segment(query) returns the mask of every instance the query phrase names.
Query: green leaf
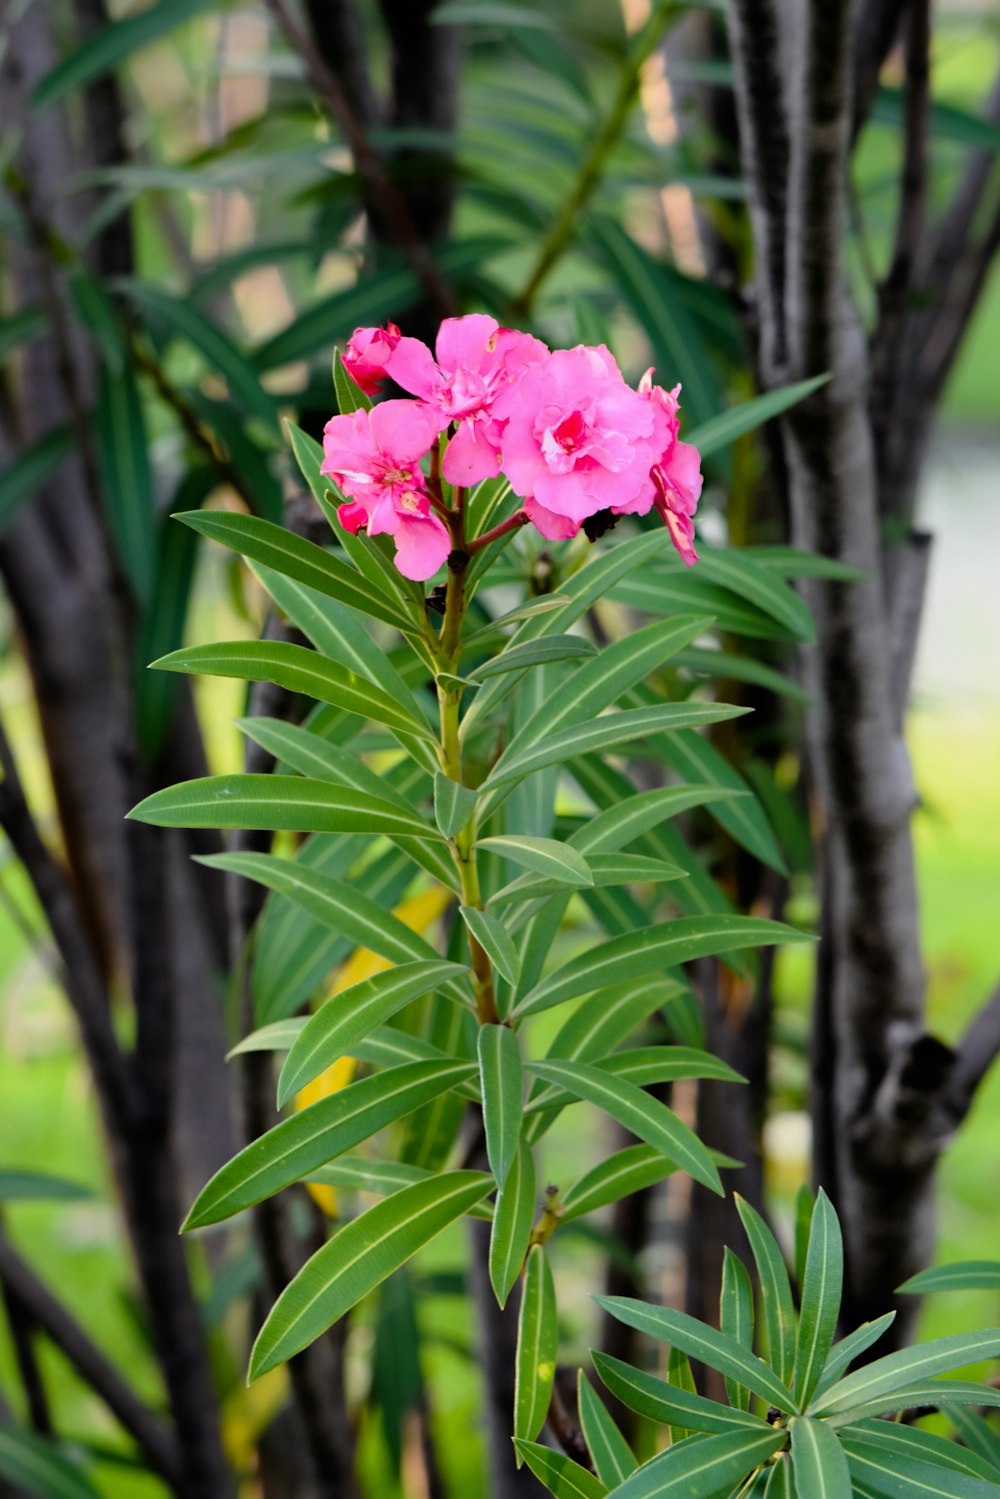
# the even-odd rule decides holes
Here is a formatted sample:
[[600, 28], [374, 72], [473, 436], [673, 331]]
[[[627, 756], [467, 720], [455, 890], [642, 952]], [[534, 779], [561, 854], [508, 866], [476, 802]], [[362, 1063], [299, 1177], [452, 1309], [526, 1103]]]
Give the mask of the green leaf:
[[414, 1000], [432, 991], [450, 977], [456, 977], [466, 972], [460, 965], [441, 960], [405, 964], [376, 974], [330, 997], [307, 1022], [285, 1061], [278, 1081], [278, 1107], [282, 1108], [288, 1100], [342, 1056], [354, 1056], [353, 1048], [373, 1030]]
[[[849, 1442], [859, 1438], [879, 1447], [884, 1455], [896, 1453], [905, 1460], [909, 1457], [995, 1484], [1000, 1484], [1000, 1475], [988, 1455], [984, 1456], [973, 1450], [966, 1451], [955, 1442], [920, 1428], [899, 1422], [879, 1421], [863, 1422], [843, 1432], [842, 1439]], [[970, 1416], [992, 1435], [982, 1419], [969, 1412], [961, 1411], [962, 1418]], [[949, 1410], [949, 1418], [954, 1419], [954, 1413]]]
[[773, 390], [707, 420], [685, 433], [685, 440], [698, 448], [703, 457], [727, 446], [744, 434], [754, 430], [804, 399], [827, 383], [831, 377], [828, 373]]
[[308, 1345], [384, 1279], [484, 1197], [493, 1183], [485, 1173], [455, 1170], [406, 1187], [348, 1223], [309, 1259], [277, 1300], [258, 1335], [251, 1356], [249, 1379], [254, 1380]]
[[102, 1499], [83, 1469], [62, 1454], [54, 1444], [32, 1433], [4, 1424], [0, 1426], [0, 1476], [21, 1490], [42, 1499]]
[[591, 1064], [565, 1061], [531, 1061], [528, 1069], [544, 1080], [565, 1088], [567, 1092], [600, 1108], [646, 1143], [660, 1149], [667, 1158], [711, 1190], [722, 1195], [722, 1186], [715, 1166], [707, 1149], [693, 1132], [664, 1104], [631, 1083]]
[[522, 1064], [518, 1037], [508, 1026], [487, 1023], [479, 1028], [478, 1048], [483, 1114], [487, 1153], [491, 1170], [498, 1187], [502, 1188], [517, 1152], [521, 1129], [523, 1084]]
[[239, 553], [298, 581], [360, 613], [380, 620], [404, 631], [413, 630], [415, 626], [398, 603], [375, 591], [360, 573], [320, 547], [261, 517], [216, 511], [194, 511], [179, 514], [175, 517], [202, 534]]
[[885, 1450], [874, 1440], [866, 1441], [853, 1436], [844, 1438], [844, 1449], [847, 1455], [851, 1475], [854, 1479], [872, 1487], [884, 1499], [999, 1499], [1000, 1485], [964, 1474], [943, 1469], [940, 1465]]
[[820, 1188], [812, 1215], [801, 1295], [801, 1305], [792, 1386], [799, 1408], [807, 1408], [818, 1383], [832, 1344], [840, 1309], [843, 1280], [843, 1243], [839, 1222], [832, 1204], [824, 1191]]
[[506, 859], [565, 886], [579, 887], [593, 885], [593, 879], [586, 861], [578, 851], [554, 839], [529, 836], [524, 834], [507, 834], [478, 839], [476, 846], [496, 853]]
[[638, 1465], [629, 1445], [582, 1369], [578, 1373], [578, 1409], [581, 1428], [597, 1474], [602, 1484], [612, 1489], [627, 1478]]
[[781, 576], [796, 578], [814, 577], [842, 581], [859, 581], [866, 576], [865, 571], [835, 559], [786, 545], [753, 546], [745, 550], [753, 559], [774, 570]]
[[0, 534], [23, 503], [30, 499], [62, 466], [73, 450], [74, 444], [72, 435], [67, 427], [59, 427], [45, 434], [5, 469], [0, 477]]
[[752, 1206], [737, 1194], [735, 1203], [752, 1251], [759, 1278], [767, 1338], [769, 1361], [783, 1383], [790, 1382], [795, 1358], [796, 1317], [791, 1285], [783, 1254], [771, 1230]]
[[514, 941], [500, 920], [492, 914], [473, 908], [463, 906], [459, 909], [469, 931], [486, 953], [497, 972], [511, 985], [517, 985], [520, 969], [520, 958]]
[[275, 1021], [256, 1029], [243, 1038], [226, 1053], [226, 1061], [243, 1054], [260, 1051], [269, 1052], [290, 1050], [308, 1022], [307, 1017], [296, 1017]]
[[408, 835], [429, 839], [438, 835], [415, 814], [407, 815], [391, 802], [362, 799], [349, 789], [297, 776], [237, 773], [181, 782], [148, 796], [127, 814], [128, 818], [159, 826], [364, 833], [374, 836]]
[[504, 1184], [497, 1195], [489, 1251], [489, 1271], [491, 1283], [499, 1305], [503, 1307], [520, 1273], [528, 1252], [534, 1220], [536, 1183], [533, 1153], [527, 1141], [522, 1138]]
[[39, 1172], [8, 1168], [0, 1168], [0, 1202], [49, 1200], [54, 1201], [77, 1201], [91, 1198], [93, 1193], [90, 1187], [73, 1181]]
[[[308, 728], [263, 715], [257, 715], [235, 721], [240, 730], [285, 765], [305, 776], [353, 789], [370, 799], [389, 802], [407, 817], [420, 819], [421, 827], [426, 826], [410, 799], [396, 788], [386, 776], [375, 774], [357, 755]], [[448, 883], [455, 877], [451, 862], [445, 851], [438, 848], [438, 871], [443, 883]], [[427, 829], [432, 840], [438, 841], [435, 831]]]
[[607, 646], [561, 684], [518, 729], [493, 768], [495, 774], [502, 778], [504, 767], [526, 749], [577, 724], [591, 721], [665, 662], [674, 651], [688, 644], [708, 629], [712, 622], [710, 617], [682, 616], [657, 621]]
[[604, 714], [593, 722], [575, 725], [558, 733], [543, 738], [491, 772], [480, 791], [490, 792], [547, 766], [561, 763], [569, 759], [649, 737], [699, 725], [721, 722], [743, 716], [750, 710], [727, 704], [674, 703]]
[[36, 110], [45, 110], [73, 91], [91, 83], [116, 68], [135, 52], [154, 43], [208, 7], [208, 0], [161, 0], [126, 19], [105, 23], [81, 46], [75, 46], [61, 62], [44, 76], [34, 89], [31, 102]]
[[684, 1313], [663, 1307], [651, 1306], [630, 1298], [596, 1296], [598, 1304], [620, 1321], [672, 1346], [743, 1384], [763, 1400], [784, 1412], [795, 1409], [792, 1395], [760, 1358], [730, 1338]]
[[[740, 1259], [726, 1245], [724, 1252], [720, 1305], [720, 1330], [752, 1352], [754, 1319], [753, 1289], [748, 1271]], [[745, 1410], [749, 1409], [749, 1391], [736, 1380], [728, 1376], [725, 1380], [727, 1397], [731, 1406]]]
[[659, 1149], [644, 1143], [617, 1151], [586, 1172], [568, 1189], [563, 1199], [563, 1221], [570, 1221], [663, 1180], [677, 1169], [676, 1164], [665, 1157]]
[[762, 1418], [747, 1411], [716, 1402], [674, 1383], [669, 1383], [596, 1349], [592, 1354], [595, 1366], [602, 1380], [611, 1393], [629, 1409], [650, 1420], [686, 1430], [713, 1433], [751, 1430], [758, 1433], [768, 1425]]
[[810, 704], [810, 695], [789, 676], [751, 657], [722, 650], [698, 647], [691, 647], [675, 654], [671, 663], [673, 667], [687, 670], [698, 676], [716, 679], [723, 678], [750, 682], [802, 703]]
[[[321, 654], [377, 686], [416, 722], [424, 724], [425, 716], [417, 699], [385, 650], [372, 639], [367, 626], [349, 609], [299, 582], [260, 564], [253, 564], [253, 570], [278, 605], [292, 621], [312, 642]], [[425, 767], [432, 771], [436, 769], [436, 761], [431, 750], [426, 750]]]
[[333, 377], [338, 413], [346, 416], [357, 410], [371, 410], [373, 403], [371, 399], [347, 372], [340, 349], [335, 349], [333, 359]]
[[555, 1291], [551, 1269], [543, 1246], [537, 1243], [529, 1251], [525, 1272], [519, 1318], [516, 1356], [514, 1436], [532, 1442], [542, 1428], [548, 1411], [555, 1374], [558, 1349], [558, 1331]]
[[616, 1499], [700, 1499], [714, 1499], [731, 1491], [750, 1473], [783, 1445], [787, 1439], [785, 1431], [771, 1429], [766, 1431], [733, 1432], [701, 1438], [691, 1438], [668, 1449], [637, 1470], [616, 1492]]
[[[720, 1059], [700, 1049], [674, 1045], [653, 1045], [620, 1051], [593, 1061], [593, 1065], [605, 1073], [640, 1087], [691, 1078], [712, 1078], [720, 1081], [741, 1082], [747, 1081]], [[531, 1113], [564, 1107], [572, 1100], [571, 1095], [560, 1089], [543, 1088], [532, 1096], [528, 1108]]]
[[[931, 1406], [950, 1409], [953, 1405], [1000, 1406], [1000, 1392], [991, 1386], [968, 1381], [931, 1378], [891, 1389], [861, 1404], [853, 1404], [844, 1410], [818, 1412], [836, 1426], [842, 1427], [885, 1414]], [[817, 1408], [826, 1405], [826, 1398], [816, 1396], [813, 1403]], [[837, 1392], [839, 1386], [833, 1386], [833, 1394]]]
[[[686, 877], [686, 872], [678, 866], [645, 856], [617, 854], [588, 855], [586, 861], [591, 874], [593, 888], [604, 888], [635, 884], [660, 883]], [[491, 896], [489, 903], [491, 907], [516, 901], [523, 901], [565, 892], [565, 882], [527, 875], [521, 876]], [[563, 847], [573, 849], [572, 843]]]
[[251, 414], [273, 429], [277, 429], [277, 410], [274, 400], [261, 384], [258, 373], [249, 361], [215, 323], [190, 304], [148, 281], [126, 280], [119, 283], [125, 294], [157, 319], [167, 324], [171, 332], [183, 338], [201, 353], [214, 374], [223, 376], [233, 397]]
[[809, 940], [805, 934], [783, 924], [759, 918], [733, 916], [683, 917], [670, 922], [645, 928], [599, 944], [569, 961], [543, 980], [516, 1005], [522, 1015], [533, 1014], [609, 984], [643, 976], [697, 958], [743, 948]]
[[226, 642], [183, 648], [151, 664], [156, 669], [236, 678], [245, 681], [272, 682], [292, 692], [299, 692], [395, 730], [429, 740], [433, 738], [429, 727], [382, 689], [307, 647], [276, 640]]
[[475, 811], [477, 796], [475, 791], [454, 781], [438, 770], [434, 780], [434, 809], [437, 826], [444, 837], [450, 839], [466, 826]]
[[118, 372], [102, 369], [95, 418], [98, 457], [107, 517], [123, 568], [140, 603], [147, 604], [152, 593], [156, 563], [156, 531], [152, 469], [149, 458], [149, 447], [136, 378], [129, 365], [123, 365]]
[[596, 649], [591, 642], [580, 636], [548, 637], [511, 646], [476, 668], [469, 674], [472, 679], [480, 681], [506, 673], [525, 670], [541, 665], [560, 661], [585, 659], [596, 655]]
[[957, 1290], [994, 1290], [1000, 1288], [1000, 1261], [967, 1261], [931, 1268], [911, 1277], [897, 1288], [898, 1292], [908, 1294], [921, 1294]]
[[329, 877], [297, 860], [264, 854], [235, 853], [205, 856], [201, 861], [209, 866], [253, 879], [289, 897], [318, 919], [334, 928], [358, 946], [370, 949], [393, 962], [404, 963], [413, 960], [439, 960], [439, 955], [429, 943], [356, 887]]
[[196, 1200], [183, 1226], [186, 1231], [224, 1220], [300, 1179], [371, 1136], [378, 1130], [474, 1075], [474, 1064], [447, 1059], [442, 1062], [415, 1062], [375, 1074], [319, 1101], [278, 1124], [242, 1150], [213, 1176]]
[[815, 641], [815, 627], [808, 609], [802, 599], [773, 571], [741, 552], [703, 549], [700, 565], [707, 577], [720, 583], [747, 600], [779, 622], [795, 639], [808, 643]]
[[[668, 1355], [668, 1384], [694, 1397], [699, 1396], [689, 1358], [680, 1349], [670, 1348]], [[690, 1429], [673, 1423], [667, 1426], [671, 1444], [679, 1442], [692, 1433]], [[722, 1429], [732, 1429], [729, 1425]]]
[[810, 1499], [852, 1499], [851, 1477], [844, 1451], [834, 1431], [825, 1423], [806, 1417], [794, 1417], [790, 1423], [791, 1459], [796, 1489], [800, 1495], [808, 1495]]
[[949, 1370], [986, 1359], [1000, 1357], [1000, 1327], [967, 1334], [958, 1334], [932, 1340], [917, 1346], [896, 1351], [876, 1360], [847, 1376], [817, 1402], [817, 1414], [846, 1411], [899, 1392], [917, 1383]]
[[781, 1453], [767, 1473], [766, 1486], [764, 1490], [764, 1499], [799, 1499], [794, 1483], [790, 1455]]
[[1000, 1473], [1000, 1437], [981, 1415], [962, 1406], [948, 1406], [948, 1418], [959, 1438], [969, 1450], [981, 1457]]
[[629, 796], [593, 816], [571, 837], [570, 842], [586, 854], [614, 851], [642, 836], [663, 822], [692, 808], [750, 794], [744, 791], [704, 784], [667, 786]]
[[[607, 1492], [605, 1485], [591, 1473], [560, 1452], [540, 1444], [515, 1437], [514, 1442], [519, 1461], [523, 1460], [539, 1480], [544, 1483], [555, 1499], [603, 1499]], [[514, 7], [483, 5], [478, 3], [474, 6], [450, 6], [453, 10], [508, 9], [513, 11]]]
[[852, 1333], [833, 1345], [825, 1363], [822, 1376], [815, 1393], [816, 1397], [835, 1383], [854, 1360], [876, 1342], [893, 1323], [896, 1313], [892, 1311], [875, 1320], [863, 1324]]
[[[683, 730], [656, 740], [654, 748], [677, 773], [684, 777], [746, 794], [749, 789], [745, 780], [728, 762], [716, 747], [703, 736]], [[779, 873], [787, 872], [782, 853], [768, 818], [756, 797], [745, 794], [710, 804], [711, 816], [739, 843], [757, 858]]]

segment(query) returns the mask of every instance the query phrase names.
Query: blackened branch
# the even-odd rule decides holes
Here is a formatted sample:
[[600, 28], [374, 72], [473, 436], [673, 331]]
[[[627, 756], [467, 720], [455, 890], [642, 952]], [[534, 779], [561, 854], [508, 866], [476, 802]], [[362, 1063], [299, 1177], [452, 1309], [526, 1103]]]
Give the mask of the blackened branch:
[[176, 1487], [181, 1479], [181, 1465], [174, 1437], [126, 1383], [115, 1368], [64, 1307], [38, 1278], [5, 1237], [0, 1234], [0, 1285], [28, 1311], [33, 1322], [63, 1354], [136, 1442], [153, 1468]]

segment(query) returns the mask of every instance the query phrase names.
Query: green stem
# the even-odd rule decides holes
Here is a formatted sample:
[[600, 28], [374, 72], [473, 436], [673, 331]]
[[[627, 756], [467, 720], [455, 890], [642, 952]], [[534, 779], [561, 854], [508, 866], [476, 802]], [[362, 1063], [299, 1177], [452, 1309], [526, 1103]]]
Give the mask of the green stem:
[[652, 15], [628, 47], [614, 100], [580, 168], [578, 176], [541, 247], [538, 257], [523, 290], [513, 303], [514, 312], [524, 320], [530, 316], [538, 291], [574, 235], [580, 214], [597, 186], [607, 157], [624, 131], [638, 90], [642, 68], [660, 41], [673, 16], [680, 13], [680, 5], [668, 3], [654, 6]]
[[[460, 663], [462, 630], [466, 608], [466, 581], [469, 559], [465, 544], [463, 491], [459, 488], [450, 520], [454, 549], [450, 558], [444, 617], [436, 653], [440, 672], [448, 676], [454, 676]], [[464, 784], [461, 743], [459, 735], [462, 688], [459, 683], [437, 681], [440, 718], [439, 758], [444, 773], [459, 784]], [[475, 826], [473, 820], [451, 840], [451, 849], [461, 883], [462, 903], [466, 908], [483, 909], [475, 844]], [[478, 1017], [481, 1024], [495, 1024], [499, 1022], [492, 968], [488, 955], [472, 933], [467, 932]]]

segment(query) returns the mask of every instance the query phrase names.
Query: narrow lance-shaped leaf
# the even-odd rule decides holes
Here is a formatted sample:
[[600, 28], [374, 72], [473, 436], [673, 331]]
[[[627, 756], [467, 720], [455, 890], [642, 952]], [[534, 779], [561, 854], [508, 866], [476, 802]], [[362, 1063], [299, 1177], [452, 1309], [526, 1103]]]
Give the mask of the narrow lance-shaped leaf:
[[360, 796], [350, 789], [297, 776], [235, 773], [182, 782], [149, 795], [126, 815], [131, 819], [159, 826], [301, 831], [437, 838], [437, 833], [416, 814], [407, 814], [393, 803]]
[[518, 1039], [514, 1031], [504, 1025], [490, 1024], [479, 1027], [478, 1049], [484, 1125], [489, 1163], [498, 1187], [503, 1188], [516, 1153], [521, 1130], [523, 1085], [521, 1056]]
[[593, 877], [584, 857], [573, 848], [554, 839], [518, 834], [488, 836], [477, 841], [477, 847], [489, 850], [536, 873], [570, 886], [583, 887], [593, 885]]
[[789, 1409], [792, 1397], [773, 1372], [760, 1358], [730, 1338], [682, 1312], [667, 1308], [649, 1305], [631, 1298], [596, 1296], [595, 1300], [615, 1318], [672, 1346], [745, 1385], [762, 1399], [784, 1411]]
[[983, 1360], [1000, 1357], [1000, 1328], [988, 1328], [974, 1333], [953, 1335], [936, 1339], [886, 1355], [849, 1374], [815, 1403], [819, 1414], [851, 1410], [902, 1391], [941, 1373]]
[[489, 1251], [489, 1271], [491, 1283], [499, 1305], [503, 1307], [520, 1273], [529, 1249], [535, 1210], [536, 1179], [533, 1154], [530, 1145], [522, 1138], [503, 1186], [497, 1195]]
[[763, 1419], [748, 1412], [713, 1401], [673, 1381], [669, 1383], [596, 1349], [592, 1354], [595, 1366], [604, 1384], [623, 1405], [648, 1419], [681, 1431], [724, 1432], [749, 1429], [759, 1431], [768, 1425]]
[[684, 918], [632, 932], [597, 945], [554, 971], [518, 1002], [517, 1012], [530, 1015], [606, 985], [638, 977], [701, 957], [744, 948], [810, 940], [806, 934], [783, 924], [757, 918], [724, 915]]
[[569, 1221], [621, 1199], [656, 1183], [673, 1173], [679, 1167], [654, 1146], [640, 1144], [623, 1148], [597, 1164], [576, 1181], [563, 1197], [563, 1221]]
[[852, 1499], [851, 1477], [846, 1457], [837, 1436], [831, 1427], [824, 1423], [807, 1417], [794, 1417], [790, 1424], [791, 1448], [791, 1460], [796, 1489], [800, 1495], [808, 1495], [810, 1499]]
[[330, 1095], [280, 1123], [246, 1147], [218, 1171], [200, 1193], [183, 1227], [188, 1230], [221, 1221], [282, 1189], [365, 1140], [385, 1126], [474, 1075], [474, 1064], [448, 1059], [442, 1062], [413, 1062], [372, 1075], [335, 1094]]
[[629, 1445], [602, 1401], [581, 1368], [578, 1378], [578, 1408], [581, 1428], [597, 1474], [603, 1484], [612, 1489], [625, 1480], [638, 1465]]
[[878, 1340], [895, 1321], [896, 1311], [892, 1311], [873, 1321], [865, 1323], [853, 1332], [833, 1345], [825, 1363], [822, 1376], [815, 1393], [815, 1398], [835, 1383], [847, 1369], [850, 1364]]
[[259, 1334], [252, 1350], [249, 1376], [252, 1381], [300, 1351], [334, 1323], [357, 1302], [422, 1247], [486, 1196], [492, 1180], [483, 1173], [457, 1170], [406, 1187], [351, 1221], [309, 1259], [276, 1301]]
[[790, 1281], [782, 1252], [773, 1234], [756, 1210], [737, 1194], [735, 1201], [756, 1265], [761, 1291], [770, 1362], [781, 1380], [790, 1381], [794, 1363], [796, 1324], [795, 1310]]
[[434, 787], [434, 806], [436, 823], [443, 836], [448, 839], [453, 838], [468, 822], [475, 810], [477, 797], [475, 791], [456, 782], [439, 771], [435, 774]]
[[656, 622], [613, 642], [566, 680], [555, 691], [518, 730], [497, 763], [496, 770], [501, 772], [506, 761], [516, 758], [520, 751], [573, 725], [592, 719], [666, 661], [673, 651], [689, 643], [707, 630], [712, 622], [710, 616], [673, 618]]
[[703, 457], [728, 445], [744, 434], [754, 430], [804, 399], [829, 381], [830, 374], [823, 374], [773, 390], [700, 423], [685, 434], [685, 440], [697, 447]]
[[272, 682], [293, 692], [299, 692], [395, 730], [430, 740], [433, 736], [427, 724], [419, 720], [381, 688], [306, 647], [283, 641], [260, 640], [232, 642], [186, 648], [172, 653], [151, 664], [152, 668], [235, 678], [247, 681]]
[[[726, 1246], [724, 1254], [720, 1307], [720, 1329], [746, 1348], [752, 1351], [754, 1319], [753, 1289], [748, 1271], [740, 1259]], [[725, 1377], [727, 1396], [731, 1405], [744, 1410], [749, 1408], [749, 1390], [732, 1377]]]
[[509, 984], [516, 985], [519, 977], [520, 961], [515, 943], [501, 921], [491, 913], [464, 906], [460, 908], [462, 917], [471, 935], [485, 951], [492, 965]]
[[519, 1321], [516, 1357], [514, 1436], [531, 1442], [541, 1430], [548, 1411], [555, 1374], [558, 1345], [557, 1311], [553, 1278], [544, 1247], [537, 1243], [529, 1252], [524, 1278]]
[[720, 1495], [727, 1495], [758, 1466], [779, 1449], [787, 1440], [785, 1431], [770, 1429], [766, 1431], [733, 1432], [701, 1438], [691, 1438], [670, 1448], [641, 1467], [616, 1491], [616, 1499], [669, 1499], [682, 1495], [687, 1499], [714, 1499]]
[[792, 1387], [800, 1410], [807, 1406], [818, 1383], [833, 1340], [840, 1308], [843, 1279], [843, 1244], [839, 1222], [831, 1202], [821, 1188], [817, 1198], [812, 1217], [801, 1297], [801, 1307]]
[[907, 1294], [924, 1294], [955, 1290], [1000, 1290], [1000, 1261], [980, 1261], [962, 1262], [934, 1267], [911, 1277], [897, 1288], [899, 1292]]
[[203, 534], [252, 560], [293, 578], [357, 611], [406, 631], [413, 631], [416, 627], [403, 609], [384, 594], [374, 591], [367, 580], [355, 569], [318, 546], [273, 523], [258, 517], [215, 511], [196, 511], [177, 514], [176, 518]]
[[155, 4], [123, 19], [104, 24], [95, 30], [84, 45], [72, 48], [61, 62], [44, 76], [36, 86], [32, 98], [33, 107], [41, 112], [75, 90], [105, 75], [138, 50], [155, 42], [207, 7], [210, 0], [160, 0]]
[[670, 733], [683, 728], [722, 722], [745, 715], [749, 709], [727, 705], [684, 702], [604, 714], [589, 723], [575, 724], [551, 735], [545, 734], [533, 744], [526, 746], [502, 765], [495, 766], [481, 789], [495, 794], [508, 783], [541, 769], [570, 759], [662, 733]]
[[[562, 1453], [541, 1444], [515, 1437], [514, 1444], [519, 1464], [523, 1461], [556, 1499], [603, 1499], [607, 1492], [605, 1485], [593, 1474]], [[476, 5], [477, 12], [482, 6]]]
[[348, 415], [357, 410], [370, 410], [373, 404], [371, 399], [347, 372], [340, 349], [334, 350], [333, 363], [333, 378], [338, 412], [342, 415]]
[[700, 1183], [721, 1195], [722, 1188], [717, 1170], [707, 1149], [690, 1128], [679, 1119], [667, 1106], [629, 1082], [591, 1064], [560, 1061], [531, 1061], [528, 1068], [541, 1078], [563, 1087], [570, 1093], [599, 1107], [648, 1144], [656, 1146], [672, 1162], [686, 1170]]
[[354, 1055], [354, 1049], [370, 1032], [408, 1004], [428, 993], [450, 978], [461, 976], [466, 971], [459, 965], [442, 960], [406, 964], [378, 973], [330, 997], [308, 1021], [294, 1043], [281, 1071], [278, 1086], [278, 1108], [282, 1107], [296, 1093], [341, 1057]]
[[1000, 1486], [976, 1477], [945, 1469], [935, 1462], [902, 1455], [896, 1451], [886, 1452], [875, 1439], [863, 1440], [852, 1435], [843, 1439], [851, 1476], [855, 1483], [869, 1487], [882, 1499], [996, 1499]]
[[580, 636], [556, 636], [511, 646], [477, 667], [469, 674], [472, 679], [481, 681], [510, 672], [521, 671], [541, 665], [568, 660], [584, 660], [596, 655], [596, 649], [591, 642]]

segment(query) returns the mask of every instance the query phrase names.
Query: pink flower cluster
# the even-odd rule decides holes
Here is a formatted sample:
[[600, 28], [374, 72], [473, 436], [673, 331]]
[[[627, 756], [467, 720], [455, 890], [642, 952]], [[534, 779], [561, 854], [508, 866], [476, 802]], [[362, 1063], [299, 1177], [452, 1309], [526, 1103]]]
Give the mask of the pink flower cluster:
[[[323, 472], [333, 478], [348, 499], [338, 512], [345, 529], [393, 536], [400, 573], [421, 581], [435, 574], [455, 545], [440, 479], [465, 489], [502, 472], [524, 504], [521, 516], [549, 540], [570, 539], [595, 516], [645, 515], [655, 505], [686, 565], [696, 561], [693, 520], [702, 486], [698, 449], [679, 440], [678, 393], [654, 386], [650, 369], [635, 390], [628, 385], [606, 346], [553, 351], [531, 335], [500, 327], [492, 317], [475, 314], [442, 322], [433, 352], [419, 340], [402, 336], [396, 325], [355, 331], [343, 357], [344, 368], [367, 395], [376, 394], [386, 376], [416, 399], [395, 399], [331, 419], [325, 427]], [[430, 473], [423, 463], [435, 451]], [[441, 458], [441, 438], [449, 433]]]

